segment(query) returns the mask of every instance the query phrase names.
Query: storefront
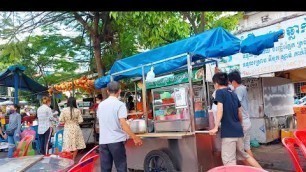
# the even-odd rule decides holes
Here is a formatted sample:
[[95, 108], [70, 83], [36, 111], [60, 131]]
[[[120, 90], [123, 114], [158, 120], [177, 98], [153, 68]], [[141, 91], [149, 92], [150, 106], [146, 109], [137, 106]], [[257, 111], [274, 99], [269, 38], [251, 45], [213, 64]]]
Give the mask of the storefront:
[[[285, 31], [284, 38], [275, 43], [274, 47], [263, 51], [261, 55], [241, 54], [241, 53], [222, 58], [218, 63], [221, 70], [227, 72], [236, 69], [240, 71], [244, 81], [242, 82], [248, 87], [250, 115], [252, 123], [252, 130], [251, 135], [252, 139], [256, 139], [262, 143], [268, 143], [280, 137], [280, 128], [289, 128], [292, 120], [294, 99], [293, 98], [295, 94], [300, 93], [300, 88], [306, 80], [306, 15], [282, 21], [278, 23], [268, 26], [242, 33], [236, 36], [242, 39], [251, 34], [258, 35], [279, 29], [283, 29]], [[207, 66], [207, 71], [208, 80], [213, 74], [213, 68], [215, 67], [212, 63]], [[298, 94], [300, 98], [305, 94]]]

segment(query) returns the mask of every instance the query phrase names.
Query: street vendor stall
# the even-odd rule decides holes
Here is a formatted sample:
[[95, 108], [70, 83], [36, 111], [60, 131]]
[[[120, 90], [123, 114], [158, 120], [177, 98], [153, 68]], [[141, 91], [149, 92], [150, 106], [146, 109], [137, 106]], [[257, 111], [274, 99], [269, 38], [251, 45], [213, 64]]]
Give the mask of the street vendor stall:
[[33, 92], [33, 93], [38, 95], [42, 95], [47, 93], [47, 88], [36, 82], [27, 76], [22, 72], [24, 72], [26, 68], [24, 66], [18, 65], [14, 65], [12, 66], [11, 66], [4, 72], [0, 74], [0, 86], [8, 87], [12, 87], [15, 89], [14, 92], [14, 103], [17, 104], [19, 103], [18, 95], [18, 91], [19, 89], [28, 91]]
[[[128, 168], [149, 171], [206, 171], [219, 165], [216, 160], [222, 158], [215, 155], [213, 139], [215, 136], [208, 135], [209, 124], [208, 105], [207, 85], [203, 66], [208, 63], [212, 63], [216, 62], [212, 57], [216, 58], [241, 52], [241, 40], [232, 35], [222, 28], [216, 28], [180, 41], [149, 51], [116, 61], [112, 67], [109, 76], [104, 77], [95, 81], [96, 88], [100, 88], [105, 87], [107, 83], [113, 80], [117, 81], [124, 78], [129, 78], [142, 77], [142, 85], [143, 110], [147, 128], [146, 132], [137, 135], [143, 139], [143, 145], [140, 147], [136, 147], [131, 139], [126, 142]], [[149, 89], [153, 99], [152, 102], [154, 132], [149, 132], [147, 97]], [[153, 72], [157, 77], [148, 77]], [[273, 43], [278, 40], [279, 34], [276, 39]], [[261, 47], [257, 47], [260, 52]]]
[[[51, 86], [48, 91], [51, 96], [55, 93], [70, 91], [72, 91], [72, 96], [74, 96], [75, 90], [79, 89], [89, 94], [93, 97], [95, 91], [94, 84], [94, 80], [90, 79], [85, 76], [79, 77], [81, 78], [70, 80], [72, 81], [67, 81]], [[86, 99], [81, 100], [83, 101], [77, 101], [77, 105], [79, 109], [80, 109], [82, 113], [83, 121], [80, 125], [81, 131], [82, 129], [83, 134], [86, 144], [91, 144], [96, 142], [95, 138], [97, 133], [96, 133], [94, 129], [95, 125], [95, 114], [90, 113], [90, 108], [92, 104], [93, 103], [89, 101], [85, 101]], [[63, 128], [62, 124], [58, 129], [62, 129]]]

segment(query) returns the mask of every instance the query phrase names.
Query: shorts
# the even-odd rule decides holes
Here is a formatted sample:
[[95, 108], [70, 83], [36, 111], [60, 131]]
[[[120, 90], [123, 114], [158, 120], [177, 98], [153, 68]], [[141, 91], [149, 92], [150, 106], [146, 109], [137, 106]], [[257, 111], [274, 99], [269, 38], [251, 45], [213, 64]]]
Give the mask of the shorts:
[[249, 158], [250, 156], [245, 152], [244, 147], [243, 137], [239, 137], [241, 138], [222, 138], [222, 147], [221, 151], [222, 161], [224, 166], [229, 165], [236, 165], [237, 163], [237, 159], [241, 160], [245, 160]]
[[244, 143], [244, 149], [246, 150], [250, 150], [251, 149], [250, 142], [251, 138], [250, 133], [251, 127], [247, 128], [249, 129], [243, 131], [244, 133], [244, 139], [243, 137]]

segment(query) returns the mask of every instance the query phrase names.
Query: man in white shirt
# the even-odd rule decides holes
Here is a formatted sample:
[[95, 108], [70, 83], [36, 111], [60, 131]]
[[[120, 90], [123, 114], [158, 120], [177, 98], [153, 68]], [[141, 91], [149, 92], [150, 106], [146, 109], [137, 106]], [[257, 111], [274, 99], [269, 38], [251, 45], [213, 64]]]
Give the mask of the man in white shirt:
[[113, 163], [114, 160], [115, 165], [118, 172], [127, 172], [127, 163], [126, 156], [125, 143], [127, 139], [127, 134], [133, 139], [136, 146], [142, 145], [142, 140], [132, 132], [129, 126], [126, 121], [127, 115], [127, 109], [125, 103], [118, 100], [121, 91], [119, 83], [115, 81], [111, 81], [107, 86], [107, 91], [110, 96], [99, 104], [97, 112], [97, 116], [99, 121], [99, 129], [100, 135], [99, 139], [100, 149], [101, 172], [111, 172]]

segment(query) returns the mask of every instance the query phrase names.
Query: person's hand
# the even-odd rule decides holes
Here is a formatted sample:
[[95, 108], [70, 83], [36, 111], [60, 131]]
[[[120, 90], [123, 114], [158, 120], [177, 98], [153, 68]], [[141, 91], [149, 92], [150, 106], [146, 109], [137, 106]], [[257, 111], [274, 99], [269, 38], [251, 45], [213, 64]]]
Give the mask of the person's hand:
[[132, 138], [134, 139], [133, 140], [136, 146], [141, 146], [143, 143], [141, 139], [139, 138], [141, 137], [136, 136]]
[[2, 136], [6, 141], [7, 137], [7, 134], [5, 134], [3, 135]]
[[218, 127], [216, 127], [211, 130], [209, 130], [209, 134], [212, 135], [216, 135], [216, 134], [218, 131]]
[[222, 71], [217, 67], [215, 67], [215, 73], [218, 73]]

